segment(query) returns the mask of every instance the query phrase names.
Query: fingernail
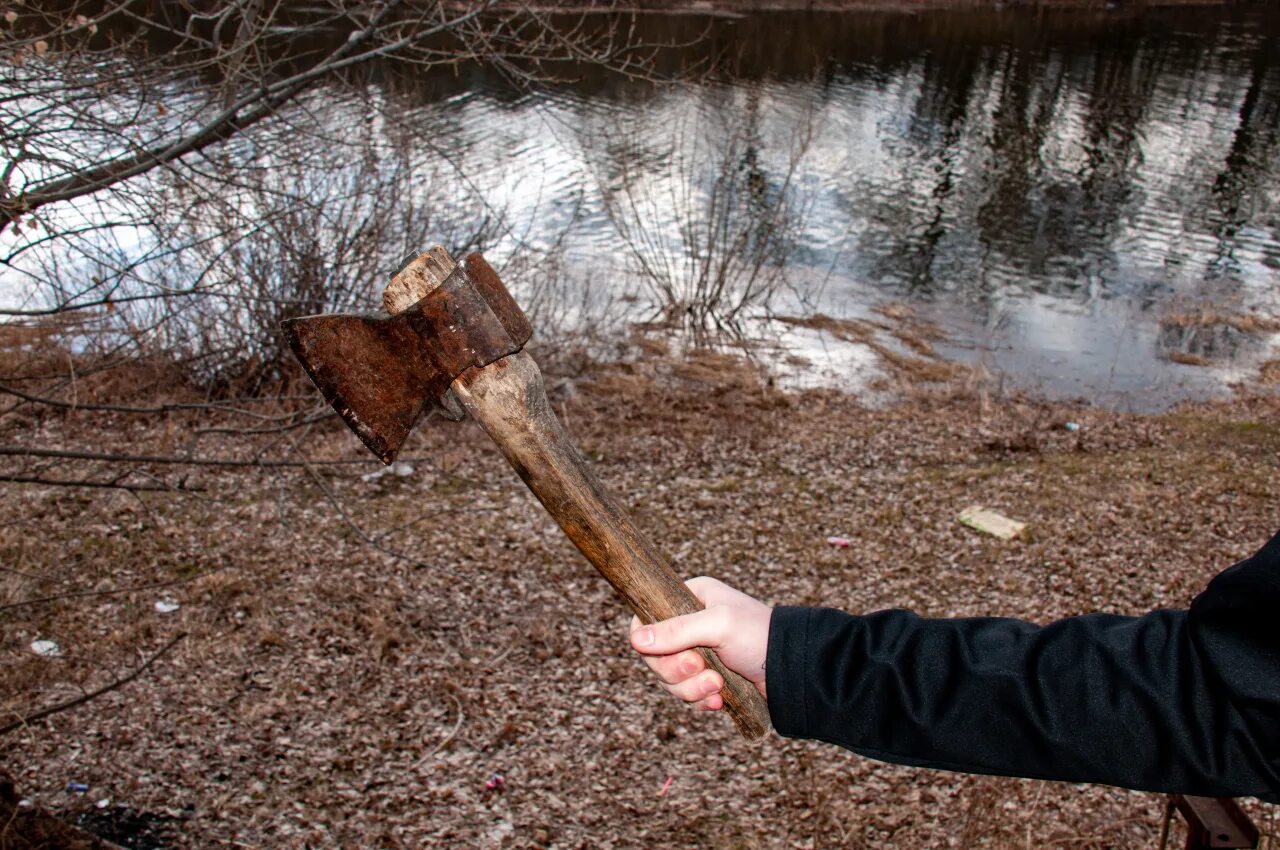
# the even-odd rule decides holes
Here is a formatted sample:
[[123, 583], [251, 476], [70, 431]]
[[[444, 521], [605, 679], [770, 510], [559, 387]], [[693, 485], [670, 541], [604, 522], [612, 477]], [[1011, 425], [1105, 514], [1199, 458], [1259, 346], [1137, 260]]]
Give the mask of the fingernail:
[[650, 627], [643, 627], [636, 632], [634, 641], [636, 645], [645, 647], [653, 645], [655, 639], [654, 630]]

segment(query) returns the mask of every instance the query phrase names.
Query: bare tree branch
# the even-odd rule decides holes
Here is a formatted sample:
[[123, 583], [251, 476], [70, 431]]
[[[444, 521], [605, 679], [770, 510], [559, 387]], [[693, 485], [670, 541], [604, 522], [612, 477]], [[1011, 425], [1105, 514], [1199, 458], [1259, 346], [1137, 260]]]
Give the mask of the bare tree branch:
[[109, 692], [116, 690], [133, 681], [146, 671], [180, 641], [186, 637], [187, 633], [183, 632], [174, 636], [160, 649], [127, 675], [85, 694], [26, 715], [0, 728], [0, 736], [4, 735], [50, 716], [85, 704]]
[[[98, 461], [224, 467], [301, 468], [320, 466], [368, 465], [373, 462], [369, 459], [296, 461], [266, 460], [249, 460], [218, 458], [203, 458], [157, 455], [136, 455], [69, 450], [58, 450], [6, 445], [0, 445], [0, 456], [36, 457]], [[405, 458], [406, 462], [420, 460]]]
[[105, 590], [83, 591], [75, 591], [41, 597], [9, 603], [0, 606], [0, 612], [14, 610], [25, 607], [42, 605], [69, 599], [92, 598], [118, 595], [177, 586], [190, 582], [191, 578], [183, 578], [168, 581], [114, 588]]
[[86, 479], [49, 479], [36, 476], [24, 476], [0, 474], [0, 481], [45, 486], [79, 487], [105, 489], [118, 489], [139, 492], [204, 492], [204, 487], [188, 487], [181, 483], [176, 485], [158, 484], [132, 484], [98, 481]]

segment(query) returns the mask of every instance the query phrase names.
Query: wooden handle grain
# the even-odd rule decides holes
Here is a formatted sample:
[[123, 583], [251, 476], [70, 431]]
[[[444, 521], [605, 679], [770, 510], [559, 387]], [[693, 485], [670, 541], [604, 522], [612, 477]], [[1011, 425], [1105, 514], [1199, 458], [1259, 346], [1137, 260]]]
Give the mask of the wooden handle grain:
[[[513, 467], [577, 547], [606, 578], [645, 624], [703, 610], [699, 601], [605, 489], [565, 435], [546, 398], [540, 371], [531, 356], [521, 352], [481, 368], [471, 368], [456, 379], [451, 387], [464, 408], [488, 432]], [[724, 678], [723, 704], [743, 736], [751, 740], [762, 736], [771, 728], [766, 701], [753, 684], [725, 667], [713, 651], [699, 647], [702, 658]]]

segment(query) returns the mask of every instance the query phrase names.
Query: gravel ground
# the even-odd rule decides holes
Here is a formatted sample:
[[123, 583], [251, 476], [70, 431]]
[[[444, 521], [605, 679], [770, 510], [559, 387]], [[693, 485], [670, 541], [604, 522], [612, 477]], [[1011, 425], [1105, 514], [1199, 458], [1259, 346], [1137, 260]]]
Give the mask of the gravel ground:
[[[23, 408], [0, 418], [4, 443], [174, 455], [198, 444], [201, 457], [306, 459], [310, 466], [263, 469], [137, 465], [127, 483], [166, 482], [204, 490], [184, 494], [6, 484], [0, 514], [0, 706], [7, 720], [114, 681], [182, 632], [187, 635], [132, 683], [3, 736], [0, 764], [25, 796], [69, 818], [149, 820], [165, 847], [1085, 847], [1156, 846], [1164, 798], [1110, 788], [971, 776], [882, 765], [825, 744], [777, 739], [745, 745], [725, 717], [690, 712], [662, 694], [624, 640], [628, 615], [473, 425], [420, 428], [406, 450], [413, 472], [364, 480], [375, 464], [322, 465], [325, 460], [361, 458], [357, 442], [333, 419], [307, 429], [257, 435], [200, 433], [201, 416], [180, 411], [161, 418]], [[1214, 573], [1254, 550], [1276, 530], [1280, 403], [1264, 395], [1144, 417], [988, 395], [959, 381], [876, 409], [834, 392], [780, 393], [734, 361], [705, 354], [676, 364], [660, 357], [606, 368], [557, 386], [556, 407], [602, 477], [685, 575], [712, 574], [772, 602], [870, 610], [902, 606], [933, 616], [1008, 615], [1043, 621], [1094, 610], [1128, 613], [1185, 605]], [[1002, 542], [959, 525], [959, 510], [979, 503], [1029, 523], [1024, 539]], [[82, 461], [43, 468], [42, 475], [108, 474]], [[1264, 832], [1276, 832], [1276, 807], [1246, 804]], [[29, 647], [37, 637], [58, 642], [59, 657], [39, 657]], [[827, 546], [828, 535], [850, 537], [848, 550]]]

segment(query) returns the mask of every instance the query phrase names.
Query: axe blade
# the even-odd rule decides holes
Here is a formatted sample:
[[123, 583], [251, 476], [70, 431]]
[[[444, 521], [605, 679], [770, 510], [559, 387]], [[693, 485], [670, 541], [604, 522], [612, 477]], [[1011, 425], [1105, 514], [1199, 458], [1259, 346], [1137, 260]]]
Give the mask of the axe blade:
[[390, 465], [414, 425], [428, 408], [436, 408], [448, 419], [462, 418], [441, 402], [454, 379], [471, 366], [482, 367], [521, 350], [532, 334], [532, 326], [494, 271], [477, 252], [471, 255], [417, 302], [399, 313], [329, 314], [289, 319], [281, 323], [292, 349], [326, 399], [374, 454]]
[[346, 315], [321, 315], [288, 319], [282, 325], [292, 349], [321, 393], [364, 443], [385, 464], [390, 464], [421, 414], [441, 393], [440, 374], [429, 358], [405, 357], [406, 353], [420, 348], [420, 338], [406, 317], [378, 313]]

